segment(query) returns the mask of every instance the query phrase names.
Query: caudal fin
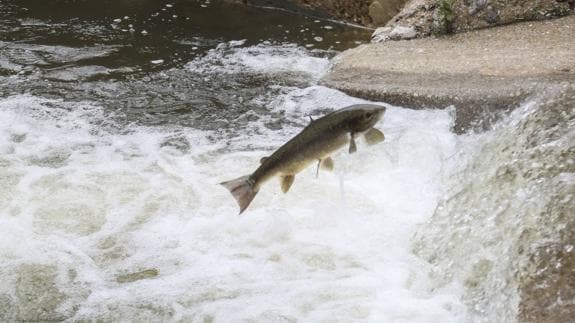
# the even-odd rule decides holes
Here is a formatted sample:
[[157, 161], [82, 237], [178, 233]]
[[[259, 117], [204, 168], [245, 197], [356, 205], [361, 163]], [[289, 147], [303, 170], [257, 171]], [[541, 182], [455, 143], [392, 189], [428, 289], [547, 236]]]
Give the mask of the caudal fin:
[[240, 209], [240, 214], [247, 208], [253, 199], [256, 195], [258, 191], [254, 186], [252, 182], [249, 178], [249, 176], [244, 176], [233, 180], [220, 183], [220, 184], [228, 189], [236, 200], [239, 205]]

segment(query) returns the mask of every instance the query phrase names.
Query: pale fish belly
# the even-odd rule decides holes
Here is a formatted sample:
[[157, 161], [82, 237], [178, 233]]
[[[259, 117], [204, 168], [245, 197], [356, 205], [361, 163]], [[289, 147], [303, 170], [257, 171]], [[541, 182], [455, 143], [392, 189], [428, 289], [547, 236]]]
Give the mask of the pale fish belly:
[[312, 164], [317, 163], [321, 159], [325, 158], [331, 155], [336, 151], [341, 148], [348, 145], [350, 138], [349, 134], [345, 133], [331, 140], [317, 149], [311, 149], [295, 158], [292, 163], [283, 168], [279, 171], [280, 175], [294, 175], [300, 172]]

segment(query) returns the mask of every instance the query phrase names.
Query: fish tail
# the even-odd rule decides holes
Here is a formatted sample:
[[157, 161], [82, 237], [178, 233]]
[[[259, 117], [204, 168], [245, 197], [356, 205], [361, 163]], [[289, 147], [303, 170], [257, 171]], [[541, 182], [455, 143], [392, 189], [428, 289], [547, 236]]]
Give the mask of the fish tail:
[[249, 174], [248, 176], [244, 176], [228, 181], [219, 184], [227, 188], [236, 200], [240, 208], [240, 215], [249, 205], [258, 192], [258, 190], [255, 186], [253, 180], [251, 180]]

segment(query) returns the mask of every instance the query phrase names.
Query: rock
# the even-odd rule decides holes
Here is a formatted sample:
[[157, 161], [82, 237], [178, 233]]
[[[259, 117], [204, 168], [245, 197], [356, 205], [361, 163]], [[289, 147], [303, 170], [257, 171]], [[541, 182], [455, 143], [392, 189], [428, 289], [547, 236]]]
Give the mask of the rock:
[[369, 7], [369, 15], [372, 21], [372, 24], [376, 26], [382, 26], [394, 17], [399, 11], [404, 4], [405, 4], [406, 0], [374, 0]]
[[[560, 231], [560, 238], [554, 242], [549, 242], [539, 247], [531, 255], [529, 265], [533, 270], [524, 274], [520, 287], [519, 322], [568, 322], [575, 317], [575, 305], [572, 301], [575, 297], [575, 221], [572, 220], [565, 229]], [[573, 214], [575, 202], [572, 195], [567, 202], [571, 203], [571, 214]]]
[[[433, 16], [435, 5], [435, 1], [427, 0], [409, 0], [403, 7], [397, 15], [384, 26], [384, 28], [389, 28], [389, 31], [393, 30], [396, 26], [410, 27], [414, 29], [416, 33], [416, 37], [420, 37], [430, 35], [433, 22]], [[377, 42], [390, 40], [391, 39], [380, 34], [384, 31], [378, 28], [374, 33], [372, 37], [372, 42]]]
[[564, 2], [568, 3], [568, 6], [569, 4], [571, 10], [575, 10], [575, 0], [557, 0], [557, 2]]
[[[465, 31], [529, 20], [540, 20], [563, 16], [573, 13], [575, 1], [569, 0], [565, 1], [547, 0], [524, 1], [516, 0], [511, 1], [506, 0], [410, 0], [394, 18], [387, 23], [385, 27], [410, 26], [416, 31], [418, 37], [428, 36], [432, 34], [442, 34]], [[376, 42], [389, 40], [389, 38], [374, 35], [372, 41]]]
[[390, 38], [390, 34], [393, 29], [392, 27], [378, 27], [374, 32], [371, 37], [371, 41], [375, 43], [388, 41]]
[[571, 10], [567, 3], [561, 3], [554, 0], [508, 1], [510, 0], [474, 0], [470, 1], [456, 0], [452, 2], [452, 10], [454, 15], [453, 24], [454, 31], [463, 31], [473, 29], [481, 28], [527, 20], [539, 20], [568, 15]]
[[410, 27], [396, 26], [391, 32], [389, 37], [393, 40], [399, 40], [404, 39], [406, 40], [411, 39], [416, 37], [416, 32], [414, 28]]
[[325, 85], [345, 92], [351, 95], [413, 108], [442, 108], [455, 104], [456, 112], [455, 132], [463, 132], [489, 126], [485, 114], [496, 116], [502, 111], [515, 106], [539, 88], [539, 84], [575, 82], [575, 38], [570, 34], [555, 31], [575, 29], [575, 15], [564, 18], [536, 23], [525, 23], [487, 29], [436, 39], [429, 38], [379, 44], [367, 44], [341, 53], [334, 62], [332, 69], [321, 81]]
[[372, 42], [382, 42], [390, 40], [407, 40], [415, 38], [417, 35], [417, 33], [413, 27], [397, 26], [393, 28], [389, 27], [380, 27], [373, 33], [372, 38]]

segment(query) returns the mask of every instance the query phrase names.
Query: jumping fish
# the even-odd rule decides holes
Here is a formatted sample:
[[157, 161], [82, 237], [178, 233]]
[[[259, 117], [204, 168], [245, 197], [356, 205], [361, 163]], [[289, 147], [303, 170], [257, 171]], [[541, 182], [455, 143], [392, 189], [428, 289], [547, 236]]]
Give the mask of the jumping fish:
[[313, 163], [318, 161], [318, 172], [320, 167], [329, 170], [333, 169], [333, 162], [330, 156], [338, 149], [349, 144], [349, 153], [354, 153], [357, 149], [355, 140], [358, 135], [363, 135], [368, 144], [375, 144], [384, 140], [384, 134], [373, 127], [380, 119], [385, 111], [385, 107], [371, 104], [356, 104], [330, 113], [316, 120], [312, 120], [308, 126], [269, 156], [261, 159], [261, 164], [252, 174], [240, 177], [233, 180], [220, 183], [229, 190], [239, 205], [241, 214], [248, 206], [258, 192], [263, 183], [275, 176], [281, 176], [281, 188], [284, 193], [288, 192], [295, 179], [295, 175]]

